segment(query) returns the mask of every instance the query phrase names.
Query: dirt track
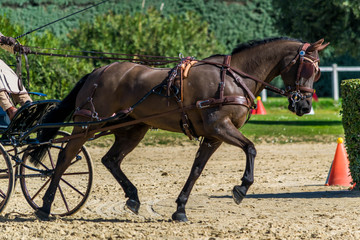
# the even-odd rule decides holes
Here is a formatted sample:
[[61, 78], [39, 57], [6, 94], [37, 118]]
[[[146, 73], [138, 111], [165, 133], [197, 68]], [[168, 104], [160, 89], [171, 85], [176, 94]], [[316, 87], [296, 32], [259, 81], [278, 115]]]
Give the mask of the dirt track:
[[123, 192], [113, 178], [101, 164], [100, 159], [108, 148], [93, 147], [89, 149], [95, 165], [95, 177], [92, 193], [84, 208], [71, 217], [57, 218], [45, 223], [36, 219], [32, 210], [25, 200], [18, 185], [4, 213], [0, 218], [0, 239], [70, 239], [163, 239], [360, 239], [360, 230], [358, 217], [360, 192], [347, 191], [345, 187], [329, 187], [323, 186], [336, 149], [336, 142], [332, 144], [289, 144], [281, 145], [257, 144], [258, 155], [255, 164], [255, 184], [250, 188], [247, 198], [239, 205], [235, 204], [231, 196], [231, 188], [240, 182], [245, 163], [245, 157], [242, 151], [229, 145], [223, 145], [212, 157], [194, 188], [187, 206], [188, 223], [172, 222], [170, 218], [176, 207], [175, 200], [188, 175], [197, 147], [193, 145], [178, 147], [171, 146], [161, 147], [140, 146], [129, 155], [123, 165], [123, 170], [138, 188], [142, 205], [138, 216], [124, 208], [125, 199]]

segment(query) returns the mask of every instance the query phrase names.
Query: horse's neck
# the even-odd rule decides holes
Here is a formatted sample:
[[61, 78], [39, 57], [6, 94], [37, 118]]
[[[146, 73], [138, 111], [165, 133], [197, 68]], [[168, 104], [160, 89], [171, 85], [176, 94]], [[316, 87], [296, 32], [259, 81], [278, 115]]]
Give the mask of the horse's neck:
[[[298, 47], [300, 43], [292, 42], [288, 44], [281, 44], [277, 42], [272, 42], [241, 51], [241, 52], [232, 55], [231, 67], [232, 66], [250, 75], [268, 83], [270, 83], [275, 77], [279, 75], [283, 66], [282, 61], [290, 52], [294, 52]], [[264, 86], [260, 84], [256, 84], [254, 81], [249, 79], [245, 81], [256, 97], [259, 93], [263, 90]]]

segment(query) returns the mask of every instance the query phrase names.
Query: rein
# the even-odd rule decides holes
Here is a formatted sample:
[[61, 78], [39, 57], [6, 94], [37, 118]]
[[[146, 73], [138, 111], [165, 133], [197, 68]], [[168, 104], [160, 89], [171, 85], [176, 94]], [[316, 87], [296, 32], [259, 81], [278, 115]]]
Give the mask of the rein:
[[[251, 79], [265, 86], [265, 88], [280, 95], [288, 97], [293, 95], [302, 99], [305, 97], [301, 92], [314, 93], [314, 89], [308, 88], [304, 86], [300, 86], [301, 73], [303, 66], [303, 62], [307, 61], [313, 64], [314, 68], [318, 71], [319, 68], [316, 63], [319, 62], [319, 59], [315, 59], [306, 53], [307, 48], [311, 45], [308, 43], [304, 43], [299, 52], [294, 58], [281, 72], [282, 73], [289, 71], [292, 66], [300, 59], [300, 63], [297, 74], [296, 87], [295, 89], [289, 87], [285, 90], [276, 87], [268, 83], [235, 68], [230, 66], [230, 63], [220, 63], [204, 60], [197, 60], [197, 62], [215, 65], [227, 69], [230, 73], [241, 86], [245, 86], [237, 75]], [[122, 56], [125, 57], [116, 57], [94, 56], [75, 55], [69, 54], [48, 53], [35, 51], [30, 51], [28, 54], [59, 57], [80, 58], [88, 59], [111, 60], [117, 60], [128, 61], [145, 65], [164, 65], [177, 62], [180, 58], [182, 63], [186, 58], [160, 56], [143, 55], [135, 54], [127, 54], [115, 53], [91, 51], [66, 50], [66, 51], [81, 52], [95, 54]], [[251, 92], [247, 90], [248, 95], [254, 100], [255, 98]], [[50, 50], [64, 50], [66, 49], [47, 49]], [[35, 49], [39, 47], [31, 47]]]
[[128, 61], [137, 63], [145, 65], [164, 65], [172, 63], [178, 62], [179, 57], [171, 57], [153, 56], [145, 55], [129, 54], [109, 53], [105, 52], [101, 52], [83, 51], [86, 53], [92, 53], [108, 55], [115, 55], [130, 56], [133, 58], [121, 57], [116, 57], [94, 56], [87, 56], [81, 55], [63, 54], [54, 53], [36, 52], [32, 51], [27, 54], [29, 54], [47, 56], [61, 57], [72, 58], [95, 59], [104, 60], [117, 60]]
[[[150, 55], [127, 54], [92, 51], [86, 51], [70, 50], [62, 49], [44, 48], [50, 50], [56, 50], [88, 53], [93, 54], [99, 54], [121, 56], [125, 57], [116, 57], [94, 56], [89, 56], [68, 54], [48, 53], [36, 51], [32, 51], [27, 54], [47, 56], [63, 57], [72, 58], [94, 59], [105, 60], [120, 60], [133, 62], [146, 65], [164, 65], [172, 63], [178, 62], [179, 57], [152, 56]], [[230, 62], [228, 63], [219, 63], [210, 61], [202, 60], [197, 60], [197, 62], [209, 64], [214, 65], [225, 68], [231, 71], [231, 73], [234, 77], [235, 73], [241, 76], [249, 78], [264, 85], [267, 89], [276, 93], [284, 96], [288, 96], [285, 90], [280, 89], [268, 83], [235, 68], [230, 66]], [[182, 62], [187, 58], [180, 58]], [[291, 63], [288, 66], [290, 70]], [[39, 48], [37, 47], [30, 47], [33, 48]], [[295, 65], [296, 61], [294, 58], [295, 62], [294, 63]], [[225, 56], [230, 56], [229, 54]]]

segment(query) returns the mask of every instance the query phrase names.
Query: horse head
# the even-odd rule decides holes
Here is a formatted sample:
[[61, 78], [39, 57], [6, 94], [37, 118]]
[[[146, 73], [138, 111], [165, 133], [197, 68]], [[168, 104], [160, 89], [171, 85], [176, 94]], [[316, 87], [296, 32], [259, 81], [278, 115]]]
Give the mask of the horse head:
[[312, 98], [314, 91], [313, 86], [314, 82], [318, 81], [321, 74], [319, 66], [319, 57], [318, 53], [328, 46], [330, 43], [323, 44], [324, 40], [322, 39], [314, 43], [303, 43], [297, 51], [297, 55], [290, 54], [288, 57], [284, 58], [282, 71], [280, 72], [285, 85], [289, 103], [288, 108], [291, 111], [295, 113], [299, 116], [311, 112]]

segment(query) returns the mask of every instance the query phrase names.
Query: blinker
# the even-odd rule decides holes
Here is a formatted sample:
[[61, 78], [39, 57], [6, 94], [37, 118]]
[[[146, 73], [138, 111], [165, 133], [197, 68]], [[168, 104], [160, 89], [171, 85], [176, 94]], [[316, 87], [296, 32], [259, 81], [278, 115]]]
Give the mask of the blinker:
[[312, 63], [306, 62], [304, 60], [303, 65], [301, 71], [301, 77], [302, 77], [306, 79], [310, 78], [314, 73], [314, 67]]

